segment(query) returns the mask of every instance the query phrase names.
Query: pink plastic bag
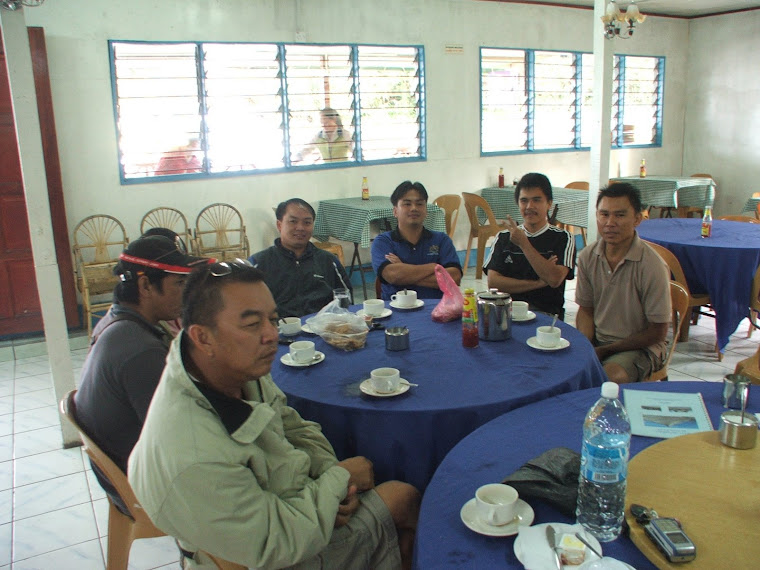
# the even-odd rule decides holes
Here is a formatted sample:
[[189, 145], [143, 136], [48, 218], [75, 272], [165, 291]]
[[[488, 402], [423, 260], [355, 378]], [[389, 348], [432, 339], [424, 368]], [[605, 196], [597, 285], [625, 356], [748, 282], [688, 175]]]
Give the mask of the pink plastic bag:
[[435, 272], [438, 285], [443, 293], [443, 297], [436, 307], [432, 310], [432, 320], [438, 322], [446, 322], [462, 318], [463, 302], [464, 304], [463, 294], [448, 272], [440, 265], [436, 265]]

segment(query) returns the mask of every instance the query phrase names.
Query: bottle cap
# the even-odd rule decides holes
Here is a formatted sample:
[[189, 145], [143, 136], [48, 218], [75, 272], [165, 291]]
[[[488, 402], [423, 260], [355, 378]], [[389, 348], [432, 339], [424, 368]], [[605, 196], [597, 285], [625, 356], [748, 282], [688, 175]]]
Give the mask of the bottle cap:
[[601, 393], [602, 397], [609, 399], [614, 399], [618, 398], [619, 394], [619, 384], [612, 382], [606, 382], [602, 384]]

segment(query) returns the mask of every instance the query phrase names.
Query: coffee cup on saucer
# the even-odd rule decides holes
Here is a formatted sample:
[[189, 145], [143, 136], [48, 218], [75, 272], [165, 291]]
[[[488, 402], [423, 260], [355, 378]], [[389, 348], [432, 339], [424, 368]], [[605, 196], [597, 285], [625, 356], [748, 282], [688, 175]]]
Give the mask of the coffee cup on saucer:
[[529, 306], [528, 302], [521, 301], [512, 301], [512, 318], [516, 320], [526, 320]]
[[536, 329], [536, 339], [539, 345], [545, 348], [552, 348], [556, 347], [560, 344], [561, 336], [561, 328], [554, 326], [549, 325], [545, 326], [541, 326]]
[[518, 498], [518, 494], [517, 490], [508, 485], [498, 483], [483, 485], [477, 489], [475, 497], [477, 514], [481, 520], [487, 524], [494, 526], [499, 526], [507, 524], [513, 521], [516, 513], [515, 509]]
[[306, 364], [312, 361], [315, 355], [315, 343], [311, 341], [299, 341], [289, 344], [289, 350], [290, 356], [292, 361], [299, 364]]
[[417, 292], [413, 290], [402, 290], [391, 296], [391, 300], [395, 303], [400, 307], [413, 307], [417, 302]]
[[278, 326], [280, 334], [284, 335], [289, 336], [295, 335], [300, 333], [302, 324], [300, 317], [286, 317], [279, 320]]
[[385, 301], [381, 299], [368, 299], [363, 302], [363, 307], [365, 315], [376, 317], [380, 316], [383, 312], [385, 308]]
[[400, 372], [397, 368], [383, 367], [372, 370], [370, 376], [370, 381], [373, 389], [378, 393], [392, 393], [397, 391], [400, 383]]

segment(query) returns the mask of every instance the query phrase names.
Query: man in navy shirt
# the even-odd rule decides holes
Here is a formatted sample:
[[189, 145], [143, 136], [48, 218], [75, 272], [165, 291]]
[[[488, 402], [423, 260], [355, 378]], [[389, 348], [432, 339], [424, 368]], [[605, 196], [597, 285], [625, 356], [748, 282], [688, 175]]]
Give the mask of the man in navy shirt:
[[372, 245], [372, 267], [382, 283], [382, 298], [389, 301], [392, 295], [402, 289], [416, 290], [418, 298], [442, 298], [442, 292], [439, 288], [435, 274], [435, 265], [442, 265], [458, 285], [462, 276], [461, 265], [452, 241], [445, 233], [430, 231], [423, 226], [427, 212], [428, 193], [423, 185], [418, 182], [403, 181], [394, 191], [391, 197], [394, 215], [399, 223], [397, 229], [377, 236]]

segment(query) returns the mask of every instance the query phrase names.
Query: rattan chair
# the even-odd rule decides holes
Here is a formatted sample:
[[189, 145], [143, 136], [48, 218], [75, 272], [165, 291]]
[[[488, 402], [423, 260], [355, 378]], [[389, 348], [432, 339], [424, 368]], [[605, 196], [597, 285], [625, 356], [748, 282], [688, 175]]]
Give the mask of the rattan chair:
[[201, 211], [196, 219], [195, 234], [196, 255], [206, 257], [213, 257], [219, 260], [228, 260], [238, 258], [247, 258], [250, 254], [250, 250], [245, 226], [240, 212], [230, 204], [216, 203], [208, 206]]
[[[506, 222], [497, 220], [490, 206], [486, 200], [478, 195], [466, 192], [462, 192], [466, 210], [471, 226], [463, 270], [463, 274], [467, 271], [473, 239], [477, 239], [476, 272], [476, 279], [481, 279], [484, 259], [486, 241], [500, 232], [506, 229]], [[477, 209], [481, 209], [487, 217], [488, 222], [482, 225], [478, 218]]]
[[454, 194], [445, 194], [438, 197], [433, 202], [444, 211], [446, 232], [449, 237], [453, 239], [456, 226], [458, 219], [462, 199], [461, 196]]
[[643, 381], [658, 381], [667, 379], [668, 366], [677, 345], [681, 324], [683, 320], [688, 318], [687, 314], [689, 306], [689, 293], [678, 283], [674, 281], [670, 281], [670, 292], [673, 311], [673, 337], [668, 348], [664, 362], [662, 367], [654, 372], [647, 378]]
[[[102, 318], [111, 304], [113, 290], [119, 279], [112, 272], [117, 263], [119, 255], [126, 247], [129, 241], [122, 223], [114, 217], [107, 215], [93, 215], [84, 219], [75, 227], [73, 235], [73, 252], [75, 259], [77, 275], [77, 285], [82, 297], [84, 317], [89, 338], [92, 331], [92, 318]], [[93, 298], [108, 294], [107, 300], [98, 301]], [[103, 311], [103, 315], [97, 314]]]
[[[136, 539], [162, 537], [167, 535], [154, 525], [140, 505], [124, 473], [100, 448], [80, 426], [76, 417], [74, 396], [77, 390], [71, 390], [59, 403], [60, 411], [76, 429], [84, 446], [84, 450], [92, 461], [106, 477], [116, 490], [129, 510], [129, 515], [122, 513], [108, 497], [109, 508], [106, 570], [127, 570], [131, 545]], [[203, 554], [212, 560], [220, 570], [246, 570], [243, 565], [222, 560], [203, 551]]]
[[[665, 262], [668, 266], [675, 281], [685, 289], [689, 296], [689, 306], [693, 310], [711, 303], [709, 296], [705, 294], [697, 295], [692, 294], [688, 286], [681, 264], [673, 253], [662, 245], [645, 240], [641, 240], [651, 247]], [[689, 328], [693, 321], [688, 318], [684, 318], [681, 323], [681, 327], [679, 337], [679, 341], [687, 341]], [[722, 356], [716, 344], [716, 349], [718, 360], [722, 361]]]
[[195, 251], [192, 235], [187, 219], [183, 213], [176, 209], [168, 207], [158, 207], [146, 213], [142, 219], [140, 225], [140, 233], [143, 234], [150, 228], [166, 228], [178, 234], [184, 241], [189, 251]]

